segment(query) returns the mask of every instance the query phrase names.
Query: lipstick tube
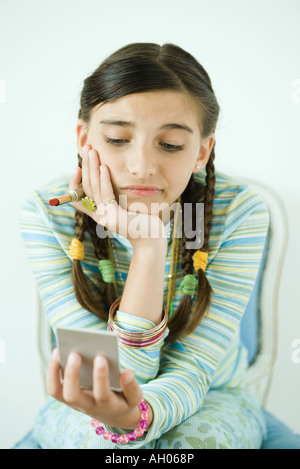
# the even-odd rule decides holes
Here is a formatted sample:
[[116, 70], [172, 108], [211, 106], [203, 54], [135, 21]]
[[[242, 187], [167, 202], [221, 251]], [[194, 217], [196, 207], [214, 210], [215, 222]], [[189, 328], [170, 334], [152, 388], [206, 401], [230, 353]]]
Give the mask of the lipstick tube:
[[70, 190], [65, 194], [59, 197], [54, 198], [48, 201], [51, 206], [56, 206], [72, 202], [77, 202], [86, 196], [85, 195], [85, 194], [82, 188], [82, 187], [79, 188], [74, 190]]

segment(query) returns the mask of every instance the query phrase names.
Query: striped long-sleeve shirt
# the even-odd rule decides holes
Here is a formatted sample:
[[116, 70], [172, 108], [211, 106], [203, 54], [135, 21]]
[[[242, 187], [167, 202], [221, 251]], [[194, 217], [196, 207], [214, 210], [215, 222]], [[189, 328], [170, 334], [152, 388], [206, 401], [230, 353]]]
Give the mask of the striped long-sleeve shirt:
[[[136, 349], [119, 343], [121, 368], [135, 369], [137, 379], [143, 390], [145, 400], [151, 404], [154, 415], [152, 425], [142, 439], [128, 443], [127, 447], [138, 448], [155, 439], [199, 410], [209, 389], [242, 385], [247, 366], [247, 352], [240, 339], [240, 323], [254, 286], [269, 225], [269, 215], [267, 206], [260, 196], [249, 186], [238, 182], [221, 172], [216, 172], [216, 177], [212, 224], [210, 232], [208, 261], [205, 273], [213, 291], [210, 309], [198, 327], [188, 336], [162, 348], [168, 329], [162, 339], [154, 345]], [[76, 300], [71, 278], [72, 261], [69, 254], [69, 246], [74, 235], [75, 209], [69, 204], [51, 208], [48, 202], [51, 198], [68, 191], [68, 178], [64, 177], [58, 181], [32, 193], [22, 208], [20, 220], [21, 232], [41, 299], [54, 333], [58, 326], [107, 330], [106, 323], [82, 307]], [[82, 263], [84, 273], [89, 278], [92, 293], [103, 293], [105, 285], [100, 274], [90, 234], [85, 233], [85, 257]], [[118, 235], [113, 241], [118, 267], [116, 274], [118, 293], [122, 295], [133, 251], [128, 241]], [[148, 330], [155, 326], [151, 321], [118, 311], [115, 318], [118, 325], [129, 330]], [[164, 304], [167, 305], [168, 285], [172, 243], [169, 237], [165, 267]], [[178, 305], [182, 296], [180, 285], [183, 275], [179, 258], [177, 269], [174, 311]], [[194, 175], [196, 181], [194, 198], [196, 202], [205, 181], [205, 171]]]

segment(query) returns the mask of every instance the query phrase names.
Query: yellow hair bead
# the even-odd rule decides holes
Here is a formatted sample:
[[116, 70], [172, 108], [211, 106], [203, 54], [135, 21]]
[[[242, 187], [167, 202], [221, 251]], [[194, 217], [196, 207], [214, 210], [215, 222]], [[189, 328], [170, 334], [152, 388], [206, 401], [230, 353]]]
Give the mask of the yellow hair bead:
[[206, 270], [206, 266], [208, 258], [208, 254], [207, 252], [199, 251], [199, 250], [194, 254], [193, 259], [194, 270], [197, 272], [200, 268], [201, 269], [204, 271]]
[[78, 239], [74, 238], [73, 238], [69, 248], [69, 252], [72, 259], [73, 260], [83, 260], [84, 258], [84, 245]]

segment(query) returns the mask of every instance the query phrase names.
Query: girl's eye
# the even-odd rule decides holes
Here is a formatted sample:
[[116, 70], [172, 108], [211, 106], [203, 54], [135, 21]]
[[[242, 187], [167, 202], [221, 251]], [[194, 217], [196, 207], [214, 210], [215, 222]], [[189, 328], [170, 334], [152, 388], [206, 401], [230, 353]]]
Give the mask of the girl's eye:
[[107, 144], [108, 143], [114, 145], [120, 145], [126, 142], [128, 142], [128, 140], [122, 139], [112, 139], [108, 137], [106, 137]]
[[181, 145], [174, 145], [166, 143], [161, 143], [161, 144], [165, 150], [172, 152], [175, 151], [179, 151], [183, 150], [183, 146]]
[[[171, 152], [179, 151], [183, 150], [183, 145], [174, 145], [162, 142], [160, 144], [166, 151]], [[113, 139], [108, 137], [104, 137], [106, 138], [106, 142], [112, 145], [120, 146], [129, 141], [125, 139]]]

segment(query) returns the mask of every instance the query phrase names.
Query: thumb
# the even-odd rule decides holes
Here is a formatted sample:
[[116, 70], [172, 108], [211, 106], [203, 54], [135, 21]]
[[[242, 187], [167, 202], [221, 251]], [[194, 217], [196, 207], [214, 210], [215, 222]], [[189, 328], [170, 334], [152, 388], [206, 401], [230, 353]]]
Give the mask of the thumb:
[[140, 404], [143, 397], [143, 393], [142, 389], [138, 384], [133, 371], [128, 369], [123, 372], [121, 376], [121, 385], [124, 395], [129, 407], [133, 408], [134, 407]]

